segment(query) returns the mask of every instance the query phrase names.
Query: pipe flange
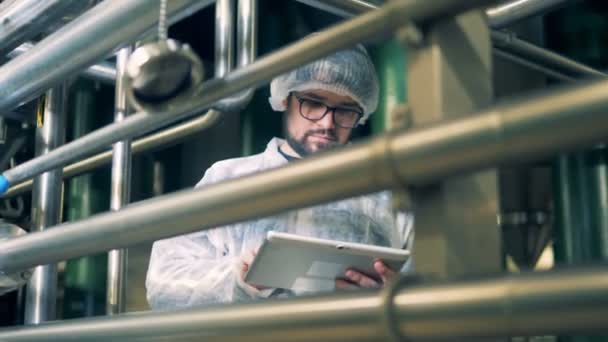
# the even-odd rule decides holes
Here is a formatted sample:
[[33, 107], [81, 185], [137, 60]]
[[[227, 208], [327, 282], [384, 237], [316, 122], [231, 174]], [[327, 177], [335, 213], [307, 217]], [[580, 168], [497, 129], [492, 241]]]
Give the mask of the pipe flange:
[[200, 59], [187, 44], [183, 44], [175, 40], [170, 39], [144, 45], [135, 50], [129, 58], [126, 68], [124, 81], [128, 100], [136, 110], [151, 113], [158, 113], [167, 112], [173, 105], [191, 97], [197, 86], [201, 84], [204, 78], [204, 68]]

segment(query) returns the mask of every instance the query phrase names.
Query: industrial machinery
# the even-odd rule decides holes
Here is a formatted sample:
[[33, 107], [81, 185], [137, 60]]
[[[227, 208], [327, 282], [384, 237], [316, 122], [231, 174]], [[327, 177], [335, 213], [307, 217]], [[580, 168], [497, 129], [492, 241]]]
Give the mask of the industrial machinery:
[[[603, 70], [608, 64], [608, 45], [599, 43], [608, 31], [603, 5], [593, 1], [539, 0], [376, 0], [96, 0], [5, 0], [0, 3], [0, 167], [0, 326], [0, 341], [197, 341], [320, 341], [517, 340], [608, 340], [608, 327], [608, 237], [608, 81]], [[162, 239], [382, 190], [393, 190], [395, 208], [414, 212], [416, 276], [405, 276], [379, 291], [360, 291], [166, 312], [147, 312], [142, 281], [151, 242]], [[381, 80], [380, 108], [354, 144], [286, 166], [196, 190], [193, 183], [213, 161], [258, 152], [262, 142], [280, 130], [280, 124], [266, 115], [267, 84], [276, 76], [360, 42], [367, 45]], [[593, 51], [568, 34], [588, 37]], [[301, 191], [310, 183], [317, 184], [316, 191]]]

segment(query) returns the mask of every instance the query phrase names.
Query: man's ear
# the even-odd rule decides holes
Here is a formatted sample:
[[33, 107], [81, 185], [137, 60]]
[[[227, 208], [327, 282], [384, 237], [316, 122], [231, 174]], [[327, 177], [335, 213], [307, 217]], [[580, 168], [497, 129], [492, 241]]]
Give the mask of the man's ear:
[[288, 106], [288, 101], [289, 97], [286, 97], [282, 102], [283, 105], [286, 109]]

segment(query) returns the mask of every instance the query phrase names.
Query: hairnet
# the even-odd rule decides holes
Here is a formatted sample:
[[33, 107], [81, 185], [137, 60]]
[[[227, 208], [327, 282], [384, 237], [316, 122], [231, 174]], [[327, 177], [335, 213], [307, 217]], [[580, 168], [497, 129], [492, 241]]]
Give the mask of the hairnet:
[[363, 46], [358, 45], [353, 48], [340, 51], [294, 70], [288, 73], [279, 76], [272, 80], [270, 87], [271, 96], [268, 100], [275, 111], [283, 111], [287, 109], [283, 102], [291, 92], [316, 89], [330, 91], [343, 96], [349, 96], [363, 108], [364, 115], [359, 123], [363, 124], [371, 114], [377, 109], [379, 89], [378, 80], [372, 61]]

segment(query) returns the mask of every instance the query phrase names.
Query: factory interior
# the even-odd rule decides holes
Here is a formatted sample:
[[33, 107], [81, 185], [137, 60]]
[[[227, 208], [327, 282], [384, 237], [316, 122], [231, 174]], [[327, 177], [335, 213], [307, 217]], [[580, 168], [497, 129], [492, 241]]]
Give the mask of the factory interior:
[[[608, 2], [596, 0], [2, 0], [0, 12], [0, 342], [29, 341], [507, 341], [566, 342], [608, 341], [608, 149]], [[389, 190], [391, 213], [410, 212], [414, 224], [410, 256], [414, 267], [376, 288], [203, 305], [156, 311], [148, 302], [146, 283], [153, 242], [379, 192]], [[284, 137], [286, 124], [269, 103], [273, 78], [362, 43], [377, 75], [379, 87], [377, 108], [366, 122], [353, 128], [349, 144], [275, 168], [194, 188], [217, 161], [261, 154], [273, 137]], [[340, 109], [324, 104], [335, 124]]]

